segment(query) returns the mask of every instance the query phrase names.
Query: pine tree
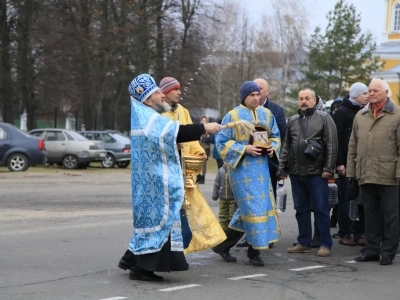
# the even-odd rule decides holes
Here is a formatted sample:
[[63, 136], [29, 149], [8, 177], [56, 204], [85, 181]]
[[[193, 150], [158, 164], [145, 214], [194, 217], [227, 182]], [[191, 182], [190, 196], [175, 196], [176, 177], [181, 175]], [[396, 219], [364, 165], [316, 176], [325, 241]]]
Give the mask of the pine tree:
[[360, 23], [361, 19], [360, 14], [356, 12], [355, 6], [351, 4], [347, 4], [345, 0], [339, 0], [336, 4], [333, 10], [328, 13], [327, 18], [329, 22], [324, 34], [318, 26], [312, 35], [309, 45], [309, 62], [305, 73], [308, 84], [324, 99], [333, 99], [347, 94], [345, 89], [355, 82], [359, 81], [367, 84], [371, 73], [380, 69], [381, 65], [379, 58], [373, 56], [376, 46], [371, 33], [361, 33]]

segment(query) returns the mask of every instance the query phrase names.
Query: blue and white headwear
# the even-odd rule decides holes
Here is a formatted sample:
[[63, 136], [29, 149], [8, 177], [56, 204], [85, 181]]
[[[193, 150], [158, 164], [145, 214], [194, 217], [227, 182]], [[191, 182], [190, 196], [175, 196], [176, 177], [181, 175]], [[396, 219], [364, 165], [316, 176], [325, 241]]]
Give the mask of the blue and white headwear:
[[142, 103], [155, 92], [159, 89], [154, 79], [148, 74], [142, 74], [133, 79], [129, 86], [129, 93], [131, 97], [138, 101]]

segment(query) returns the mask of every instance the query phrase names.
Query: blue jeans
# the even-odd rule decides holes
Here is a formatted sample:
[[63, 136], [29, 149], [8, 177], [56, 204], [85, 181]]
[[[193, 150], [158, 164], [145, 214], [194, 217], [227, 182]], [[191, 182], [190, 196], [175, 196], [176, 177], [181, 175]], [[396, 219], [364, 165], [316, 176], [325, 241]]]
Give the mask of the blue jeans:
[[312, 201], [314, 208], [314, 214], [317, 227], [320, 232], [321, 239], [320, 246], [321, 247], [331, 248], [333, 242], [330, 232], [330, 207], [328, 197], [328, 183], [326, 179], [322, 178], [322, 174], [305, 176], [293, 175], [290, 176], [293, 197], [294, 207], [296, 211], [296, 217], [298, 225], [299, 233], [297, 240], [298, 244], [309, 247], [311, 246], [312, 234], [310, 201]]

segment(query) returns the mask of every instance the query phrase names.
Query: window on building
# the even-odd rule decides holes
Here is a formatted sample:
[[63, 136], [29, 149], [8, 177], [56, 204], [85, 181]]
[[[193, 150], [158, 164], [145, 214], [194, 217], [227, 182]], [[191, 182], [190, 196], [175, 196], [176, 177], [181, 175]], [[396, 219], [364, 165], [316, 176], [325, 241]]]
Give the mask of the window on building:
[[394, 6], [394, 12], [393, 29], [395, 31], [400, 31], [400, 2], [396, 2]]

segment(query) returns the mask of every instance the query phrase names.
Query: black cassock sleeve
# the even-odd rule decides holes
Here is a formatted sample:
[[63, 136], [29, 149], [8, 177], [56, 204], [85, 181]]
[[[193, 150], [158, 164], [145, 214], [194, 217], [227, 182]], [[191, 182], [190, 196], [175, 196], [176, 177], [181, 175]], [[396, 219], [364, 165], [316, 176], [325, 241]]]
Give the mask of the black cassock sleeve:
[[199, 141], [201, 135], [205, 133], [204, 125], [202, 124], [189, 124], [187, 125], [180, 125], [177, 137], [177, 143], [180, 143], [192, 141]]

